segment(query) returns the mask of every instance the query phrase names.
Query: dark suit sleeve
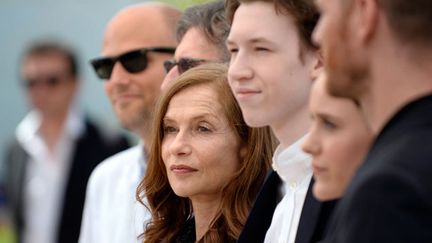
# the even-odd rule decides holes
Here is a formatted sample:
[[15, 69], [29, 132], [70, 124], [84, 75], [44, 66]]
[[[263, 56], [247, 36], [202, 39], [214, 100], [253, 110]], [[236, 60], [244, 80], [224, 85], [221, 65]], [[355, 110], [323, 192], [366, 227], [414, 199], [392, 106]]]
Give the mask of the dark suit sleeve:
[[3, 159], [1, 166], [1, 188], [4, 198], [6, 205], [7, 213], [9, 214], [17, 234], [18, 240], [19, 243], [20, 239], [20, 233], [24, 223], [23, 218], [22, 205], [23, 207], [23, 198], [22, 194], [23, 188], [23, 181], [25, 174], [26, 170], [26, 166], [28, 159], [28, 155], [15, 139], [12, 139], [5, 150], [5, 156]]
[[431, 194], [426, 189], [425, 185], [415, 178], [410, 177], [401, 169], [393, 169], [389, 168], [385, 173], [375, 174], [371, 178], [366, 178], [348, 203], [352, 206], [346, 209], [344, 215], [349, 217], [342, 220], [334, 239], [328, 242], [347, 243], [371, 243], [376, 242], [407, 243], [412, 242], [419, 243], [426, 242], [430, 243], [432, 236], [432, 229]]
[[312, 178], [310, 183], [304, 203], [297, 231], [295, 243], [315, 243], [322, 239], [326, 236], [328, 224], [334, 208], [337, 203], [337, 200], [322, 202], [316, 199], [313, 195], [312, 189], [315, 182], [314, 178]]
[[281, 180], [275, 171], [269, 172], [252, 208], [249, 215], [244, 227], [236, 243], [259, 243], [264, 241], [267, 230], [270, 226], [275, 208], [278, 203], [280, 199], [279, 190], [279, 186], [282, 182]]

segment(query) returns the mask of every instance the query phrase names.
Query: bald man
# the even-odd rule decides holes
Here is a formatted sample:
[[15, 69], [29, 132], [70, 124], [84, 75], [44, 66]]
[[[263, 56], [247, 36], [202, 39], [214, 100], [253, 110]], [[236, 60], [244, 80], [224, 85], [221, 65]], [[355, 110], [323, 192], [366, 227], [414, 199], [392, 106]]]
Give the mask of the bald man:
[[144, 230], [145, 223], [150, 217], [150, 213], [136, 201], [135, 194], [136, 188], [144, 174], [146, 166], [145, 141], [149, 141], [152, 109], [160, 92], [160, 86], [164, 77], [163, 61], [172, 57], [176, 46], [175, 31], [175, 25], [182, 12], [167, 5], [159, 3], [147, 3], [129, 7], [121, 11], [109, 22], [105, 33], [101, 58], [92, 59], [92, 64], [98, 77], [104, 80], [105, 91], [122, 126], [140, 136], [141, 141], [139, 145], [113, 156], [102, 162], [91, 175], [87, 189], [86, 200], [79, 243], [86, 243], [107, 242], [112, 243], [139, 242], [138, 237]]

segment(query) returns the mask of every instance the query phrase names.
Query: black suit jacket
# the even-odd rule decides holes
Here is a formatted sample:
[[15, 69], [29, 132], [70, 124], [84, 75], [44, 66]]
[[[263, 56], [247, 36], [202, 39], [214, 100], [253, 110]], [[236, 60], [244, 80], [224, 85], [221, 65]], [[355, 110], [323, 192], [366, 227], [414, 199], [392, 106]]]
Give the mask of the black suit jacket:
[[327, 242], [336, 243], [384, 243], [388, 242], [395, 243], [432, 243], [432, 95], [412, 102], [399, 111], [384, 128], [380, 133], [373, 145], [364, 163], [360, 168], [336, 210], [335, 219], [332, 223]]
[[[283, 183], [275, 171], [270, 171], [252, 208], [249, 216], [242, 232], [237, 242], [240, 243], [260, 243], [264, 242], [266, 233], [271, 223], [274, 211], [281, 198], [279, 194], [279, 189], [282, 184]], [[311, 243], [321, 240], [325, 234], [328, 220], [337, 201], [325, 202], [320, 202], [315, 199], [312, 194], [312, 187], [314, 182], [313, 178], [308, 189], [302, 211], [295, 242], [298, 243]]]
[[[87, 181], [92, 171], [99, 162], [108, 157], [129, 147], [129, 144], [125, 137], [118, 136], [109, 138], [103, 135], [96, 125], [87, 120], [85, 121], [85, 131], [76, 142], [75, 149], [66, 184], [57, 232], [57, 242], [62, 243], [77, 243], [79, 235]], [[6, 158], [4, 162], [4, 167], [2, 183], [5, 188], [6, 196], [17, 231], [19, 240], [21, 237], [22, 230], [25, 226], [25, 219], [23, 216], [23, 201], [24, 197], [23, 192], [23, 184], [29, 159], [28, 155], [15, 139], [6, 153]]]

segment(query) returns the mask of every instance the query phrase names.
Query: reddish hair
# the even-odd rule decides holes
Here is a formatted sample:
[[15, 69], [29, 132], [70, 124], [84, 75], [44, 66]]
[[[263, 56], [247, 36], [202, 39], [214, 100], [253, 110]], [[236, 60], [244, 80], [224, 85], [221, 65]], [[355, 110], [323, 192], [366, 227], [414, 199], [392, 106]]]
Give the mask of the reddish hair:
[[137, 198], [142, 204], [145, 196], [152, 215], [151, 221], [147, 224], [144, 234], [144, 242], [173, 242], [178, 236], [186, 221], [193, 214], [190, 200], [176, 195], [169, 184], [164, 163], [161, 156], [161, 147], [163, 136], [163, 120], [172, 97], [183, 90], [198, 85], [207, 85], [212, 87], [217, 93], [225, 114], [241, 144], [246, 145], [247, 152], [238, 170], [222, 189], [223, 197], [218, 211], [215, 218], [211, 222], [209, 231], [203, 237], [203, 242], [228, 242], [238, 238], [246, 220], [250, 209], [261, 186], [271, 162], [274, 145], [273, 138], [269, 128], [254, 128], [248, 127], [243, 119], [241, 110], [231, 91], [227, 81], [227, 67], [222, 64], [205, 64], [187, 71], [182, 75], [163, 93], [158, 102], [155, 111], [147, 171], [137, 190]]

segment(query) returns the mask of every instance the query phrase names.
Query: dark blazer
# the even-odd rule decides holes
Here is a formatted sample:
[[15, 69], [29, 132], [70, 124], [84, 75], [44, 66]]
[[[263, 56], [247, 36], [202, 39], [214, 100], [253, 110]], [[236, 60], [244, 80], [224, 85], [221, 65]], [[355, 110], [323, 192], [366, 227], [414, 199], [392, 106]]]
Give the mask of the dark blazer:
[[329, 230], [329, 238], [324, 242], [339, 243], [384, 243], [388, 242], [395, 243], [432, 243], [432, 96], [428, 96], [410, 103], [399, 111], [387, 124], [377, 137], [364, 163], [357, 173], [335, 212], [335, 218]]
[[[252, 208], [249, 216], [242, 232], [237, 242], [240, 243], [260, 243], [264, 242], [265, 236], [267, 231], [270, 226], [274, 211], [281, 198], [279, 194], [279, 189], [282, 184], [282, 181], [275, 171], [270, 171]], [[337, 201], [325, 202], [320, 202], [315, 199], [312, 194], [312, 187], [314, 180], [312, 179], [308, 189], [301, 215], [295, 242], [298, 243], [311, 243], [322, 239], [325, 234], [327, 226], [327, 222]]]
[[[87, 182], [92, 171], [99, 162], [108, 157], [129, 147], [129, 144], [125, 137], [117, 136], [109, 139], [90, 121], [86, 119], [85, 126], [85, 131], [76, 142], [75, 149], [71, 163], [71, 167], [67, 179], [57, 232], [57, 242], [62, 243], [76, 243], [79, 237], [81, 221]], [[8, 203], [19, 238], [23, 228], [25, 227], [25, 219], [23, 216], [23, 186], [23, 182], [25, 177], [29, 156], [15, 139], [6, 152], [6, 159], [4, 162], [4, 174], [2, 180], [5, 188], [6, 196]]]

